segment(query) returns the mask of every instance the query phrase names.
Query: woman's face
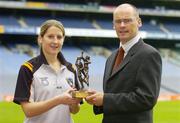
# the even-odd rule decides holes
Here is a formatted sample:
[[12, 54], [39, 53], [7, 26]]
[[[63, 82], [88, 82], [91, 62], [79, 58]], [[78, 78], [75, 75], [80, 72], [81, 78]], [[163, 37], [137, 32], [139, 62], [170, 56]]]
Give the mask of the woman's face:
[[52, 27], [49, 27], [45, 34], [43, 34], [45, 35], [41, 37], [40, 35], [38, 40], [41, 45], [42, 49], [44, 54], [51, 55], [57, 55], [58, 53], [62, 48], [64, 40], [64, 37], [62, 32], [60, 28], [59, 30], [59, 28], [55, 26], [50, 26]]

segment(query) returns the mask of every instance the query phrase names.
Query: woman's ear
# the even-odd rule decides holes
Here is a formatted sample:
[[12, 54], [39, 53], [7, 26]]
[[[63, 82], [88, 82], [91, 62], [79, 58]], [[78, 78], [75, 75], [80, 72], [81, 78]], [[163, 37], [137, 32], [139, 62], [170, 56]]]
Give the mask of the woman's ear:
[[42, 38], [39, 34], [37, 41], [38, 41], [38, 45], [41, 46], [42, 42]]

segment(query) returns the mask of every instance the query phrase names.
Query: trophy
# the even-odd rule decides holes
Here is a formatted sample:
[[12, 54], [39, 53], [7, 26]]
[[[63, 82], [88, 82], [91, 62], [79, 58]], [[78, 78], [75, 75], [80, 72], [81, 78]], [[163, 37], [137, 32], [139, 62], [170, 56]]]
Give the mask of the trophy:
[[77, 81], [79, 84], [79, 89], [76, 91], [72, 92], [72, 96], [78, 98], [86, 98], [84, 97], [88, 96], [88, 94], [87, 90], [89, 86], [89, 66], [87, 66], [91, 63], [90, 60], [90, 56], [86, 55], [87, 56], [83, 56], [83, 52], [82, 52], [80, 57], [77, 57], [75, 64], [76, 66], [76, 75]]

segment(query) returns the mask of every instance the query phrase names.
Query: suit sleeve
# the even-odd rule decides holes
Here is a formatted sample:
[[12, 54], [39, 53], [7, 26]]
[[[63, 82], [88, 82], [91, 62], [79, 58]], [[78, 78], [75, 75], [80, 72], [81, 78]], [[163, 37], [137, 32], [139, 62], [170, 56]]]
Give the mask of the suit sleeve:
[[103, 107], [103, 112], [106, 114], [126, 113], [136, 112], [140, 112], [152, 109], [156, 103], [159, 94], [161, 78], [162, 67], [162, 63], [161, 58], [158, 52], [154, 51], [156, 52], [150, 52], [147, 54], [146, 55], [140, 64], [137, 70], [136, 77], [135, 76], [136, 79], [132, 81], [137, 83], [136, 84], [131, 91], [126, 92], [112, 93], [106, 93], [104, 94]]
[[103, 106], [93, 106], [94, 115], [95, 113], [96, 115], [99, 114], [103, 113]]

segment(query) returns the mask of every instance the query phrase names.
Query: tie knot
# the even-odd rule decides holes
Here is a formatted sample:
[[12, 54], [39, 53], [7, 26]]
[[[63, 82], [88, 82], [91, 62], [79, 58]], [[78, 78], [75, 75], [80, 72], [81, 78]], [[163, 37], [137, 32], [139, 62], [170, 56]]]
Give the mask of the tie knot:
[[124, 49], [121, 47], [120, 46], [119, 52], [120, 54], [124, 54]]

